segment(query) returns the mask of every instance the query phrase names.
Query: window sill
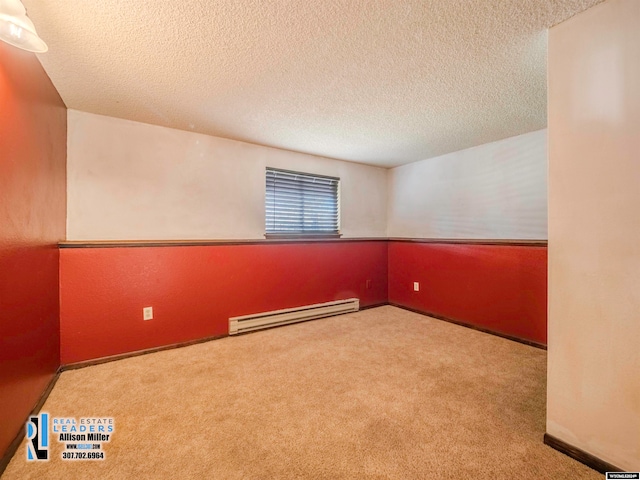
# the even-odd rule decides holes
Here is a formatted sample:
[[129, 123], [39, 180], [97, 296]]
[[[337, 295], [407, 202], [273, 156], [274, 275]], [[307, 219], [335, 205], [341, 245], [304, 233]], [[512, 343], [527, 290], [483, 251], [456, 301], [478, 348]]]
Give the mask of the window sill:
[[294, 233], [267, 233], [264, 235], [266, 239], [322, 239], [339, 238], [343, 235], [340, 233], [302, 233], [298, 234]]

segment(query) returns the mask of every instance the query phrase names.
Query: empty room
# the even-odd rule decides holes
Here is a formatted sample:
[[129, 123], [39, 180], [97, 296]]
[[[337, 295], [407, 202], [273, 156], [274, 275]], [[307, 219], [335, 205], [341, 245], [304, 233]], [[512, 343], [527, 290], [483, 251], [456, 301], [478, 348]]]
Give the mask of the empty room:
[[168, 478], [263, 479], [573, 479], [640, 478], [640, 457], [640, 0], [186, 0], [179, 2], [148, 0], [0, 0], [0, 475], [3, 479]]

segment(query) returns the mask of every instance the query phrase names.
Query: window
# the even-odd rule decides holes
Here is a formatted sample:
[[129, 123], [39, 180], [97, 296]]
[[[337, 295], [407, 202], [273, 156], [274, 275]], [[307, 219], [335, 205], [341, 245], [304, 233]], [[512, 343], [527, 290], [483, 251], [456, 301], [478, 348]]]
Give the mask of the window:
[[316, 236], [339, 236], [339, 178], [267, 168], [266, 173], [266, 209], [265, 221], [267, 237]]

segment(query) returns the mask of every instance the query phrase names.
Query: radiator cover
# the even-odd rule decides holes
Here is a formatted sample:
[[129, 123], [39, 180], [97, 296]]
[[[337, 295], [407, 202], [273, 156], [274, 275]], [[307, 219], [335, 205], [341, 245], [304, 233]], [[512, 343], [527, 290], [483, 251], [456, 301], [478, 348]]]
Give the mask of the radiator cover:
[[233, 335], [241, 333], [310, 320], [357, 311], [359, 310], [359, 298], [350, 298], [352, 299], [341, 300], [292, 308], [241, 316], [233, 317], [229, 318], [229, 334]]

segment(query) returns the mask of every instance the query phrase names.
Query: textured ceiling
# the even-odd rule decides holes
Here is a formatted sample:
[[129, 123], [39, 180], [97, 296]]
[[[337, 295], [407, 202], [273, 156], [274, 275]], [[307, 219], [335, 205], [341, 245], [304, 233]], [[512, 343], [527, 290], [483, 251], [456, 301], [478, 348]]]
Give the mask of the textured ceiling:
[[69, 108], [335, 158], [385, 166], [407, 163], [546, 127], [546, 29], [602, 0], [172, 0], [23, 0], [29, 14], [51, 50], [39, 58]]

